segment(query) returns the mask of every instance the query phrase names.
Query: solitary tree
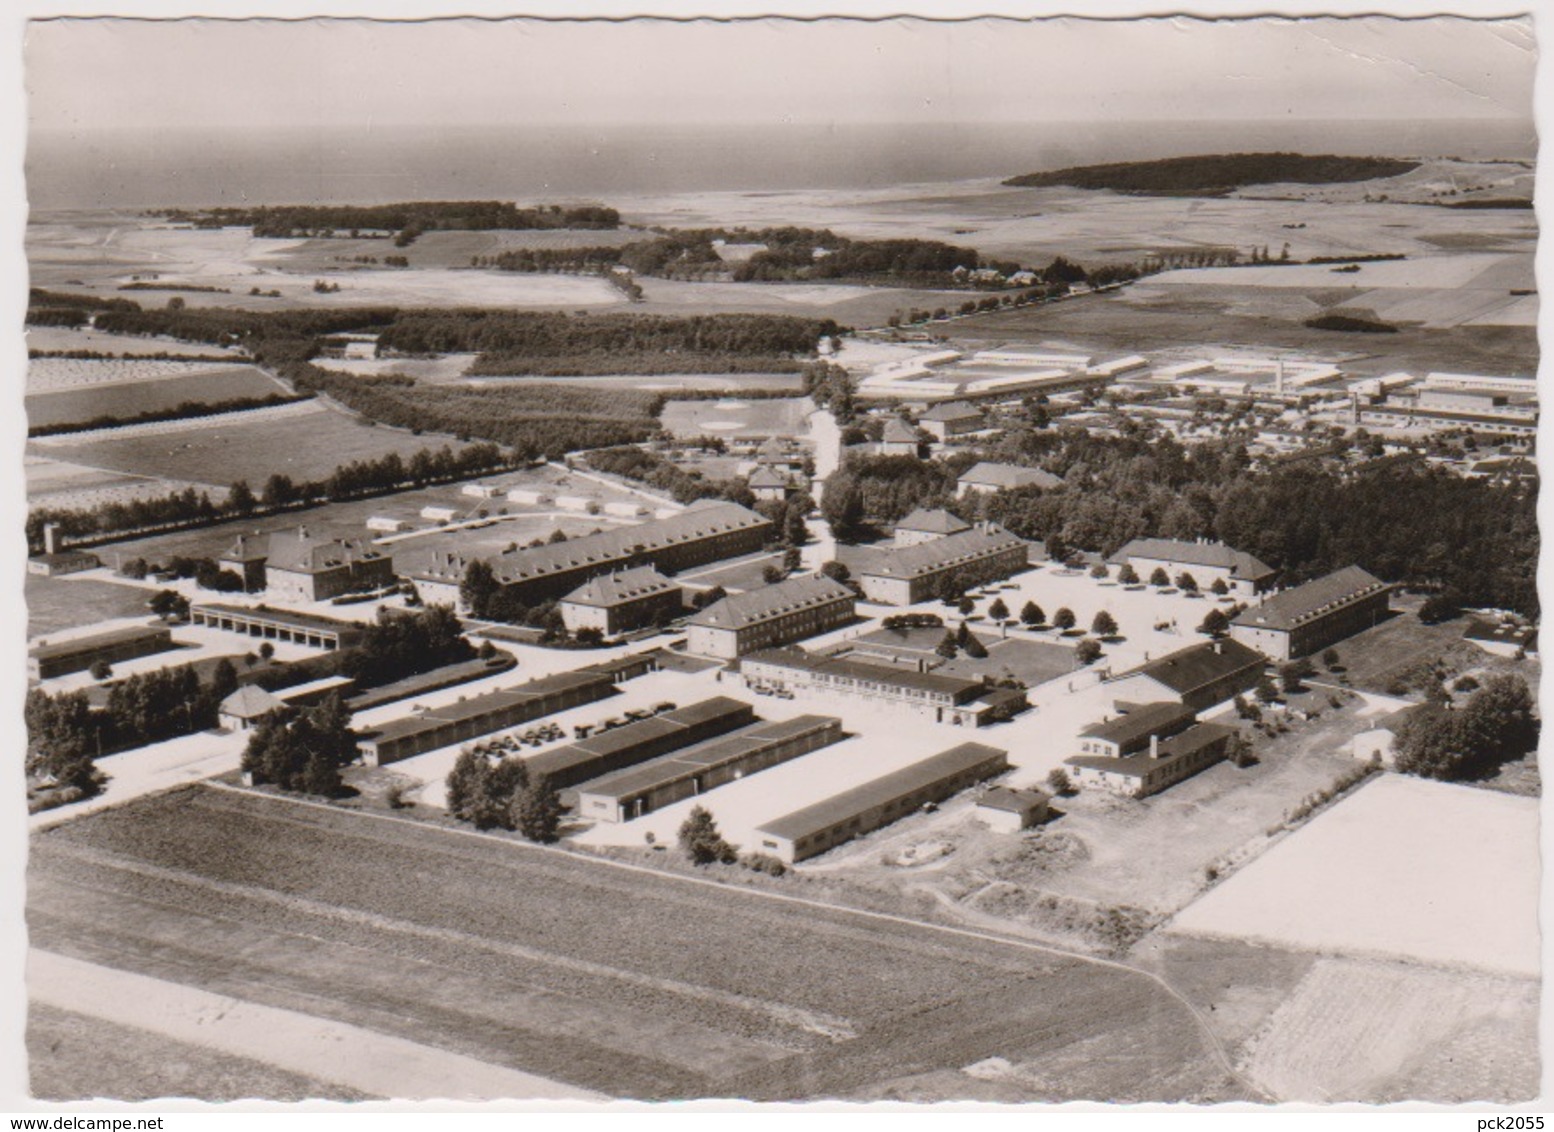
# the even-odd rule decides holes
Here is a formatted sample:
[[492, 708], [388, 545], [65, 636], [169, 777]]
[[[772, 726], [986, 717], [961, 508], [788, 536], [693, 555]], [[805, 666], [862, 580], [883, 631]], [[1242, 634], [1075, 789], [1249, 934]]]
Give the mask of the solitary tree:
[[1259, 679], [1259, 681], [1255, 688], [1256, 699], [1262, 704], [1267, 705], [1278, 701], [1278, 691], [1273, 681], [1265, 675]]
[[1061, 563], [1065, 561], [1069, 552], [1069, 548], [1060, 533], [1054, 532], [1045, 540], [1046, 554], [1050, 560]]
[[1228, 594], [1229, 588], [1223, 577], [1215, 577], [1210, 587], [1211, 592], [1218, 596], [1224, 596]]
[[1106, 579], [1109, 575], [1107, 566], [1103, 563], [1098, 562], [1090, 568], [1090, 577], [1099, 580]]
[[850, 569], [840, 561], [832, 560], [823, 564], [820, 572], [825, 576], [840, 583], [846, 583], [851, 577]]
[[963, 648], [967, 656], [976, 659], [982, 659], [988, 657], [988, 652], [986, 648], [975, 634], [967, 633]]
[[1157, 566], [1152, 572], [1149, 579], [1149, 584], [1158, 587], [1164, 587], [1169, 585], [1169, 576], [1163, 567]]
[[1124, 585], [1133, 585], [1139, 583], [1139, 577], [1134, 567], [1130, 563], [1126, 563], [1120, 567], [1117, 580]]
[[446, 778], [445, 792], [447, 812], [458, 820], [472, 821], [475, 802], [484, 792], [484, 780], [489, 772], [489, 767], [485, 756], [466, 747], [460, 753]]
[[1321, 657], [1323, 665], [1330, 671], [1336, 669], [1340, 662], [1340, 656], [1337, 650], [1330, 647], [1323, 652]]
[[1110, 637], [1116, 635], [1118, 631], [1118, 625], [1114, 617], [1109, 611], [1102, 609], [1095, 616], [1092, 621], [1091, 630], [1092, 634], [1099, 637]]
[[1198, 631], [1217, 638], [1223, 635], [1229, 629], [1229, 619], [1225, 612], [1217, 608], [1211, 608], [1198, 627]]
[[1075, 661], [1078, 666], [1087, 666], [1100, 658], [1102, 654], [1101, 644], [1092, 638], [1085, 638], [1079, 642], [1075, 649]]
[[108, 662], [99, 658], [92, 663], [89, 670], [90, 674], [94, 680], [102, 681], [108, 679], [112, 674], [112, 669]]
[[1062, 767], [1055, 767], [1049, 773], [1046, 779], [1047, 785], [1053, 794], [1059, 796], [1066, 796], [1074, 790], [1070, 777]]
[[974, 612], [975, 608], [975, 602], [970, 596], [962, 596], [957, 604], [958, 612], [963, 616], [968, 616]]
[[1066, 631], [1072, 629], [1076, 624], [1077, 620], [1073, 611], [1065, 606], [1056, 611], [1053, 617], [1053, 625], [1060, 630]]
[[1001, 623], [1009, 619], [1010, 612], [1004, 600], [1000, 597], [995, 599], [988, 609], [988, 616], [995, 621]]
[[470, 561], [466, 568], [459, 587], [460, 600], [473, 617], [484, 619], [490, 616], [491, 605], [501, 588], [489, 563], [483, 559], [477, 558]]
[[155, 592], [147, 603], [151, 611], [164, 621], [170, 618], [181, 618], [187, 614], [189, 607], [189, 601], [175, 590], [166, 589]]
[[543, 773], [529, 781], [516, 797], [514, 803], [516, 824], [519, 832], [529, 840], [542, 843], [551, 843], [557, 840], [562, 810], [558, 791], [552, 787], [549, 777]]
[[954, 631], [947, 630], [935, 650], [936, 654], [946, 659], [954, 659], [958, 653], [958, 645]]
[[1020, 618], [1022, 624], [1033, 627], [1042, 624], [1045, 620], [1044, 611], [1033, 601], [1027, 601], [1022, 608]]
[[1177, 588], [1190, 593], [1197, 592], [1198, 586], [1196, 580], [1190, 573], [1184, 571], [1178, 575], [1176, 582]]
[[1302, 681], [1315, 673], [1315, 668], [1308, 659], [1303, 658], [1282, 664], [1278, 670], [1280, 680], [1284, 693], [1291, 693], [1299, 692], [1302, 688]]
[[714, 862], [733, 863], [737, 855], [735, 849], [723, 839], [711, 814], [699, 805], [694, 807], [678, 831], [678, 842], [694, 864], [704, 866]]

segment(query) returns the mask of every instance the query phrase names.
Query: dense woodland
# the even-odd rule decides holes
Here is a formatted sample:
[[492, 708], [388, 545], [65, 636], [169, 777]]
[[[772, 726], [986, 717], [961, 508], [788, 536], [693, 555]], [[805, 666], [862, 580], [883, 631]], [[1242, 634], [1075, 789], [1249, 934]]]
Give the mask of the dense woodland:
[[1313, 184], [1353, 182], [1400, 176], [1418, 167], [1419, 162], [1403, 159], [1273, 152], [1185, 156], [1145, 161], [1080, 166], [1011, 177], [1002, 183], [1015, 187], [1070, 187], [1086, 189], [1106, 189], [1128, 193], [1195, 194], [1226, 192], [1248, 185], [1283, 183]]
[[[1133, 537], [1212, 538], [1253, 554], [1284, 573], [1285, 583], [1301, 581], [1356, 563], [1384, 580], [1448, 592], [1465, 604], [1509, 608], [1536, 618], [1538, 607], [1535, 578], [1538, 547], [1535, 486], [1494, 486], [1418, 462], [1390, 462], [1351, 469], [1317, 462], [1282, 464], [1256, 472], [1241, 443], [1224, 441], [1185, 447], [1172, 438], [1097, 437], [1078, 430], [1023, 429], [1006, 434], [1003, 441], [939, 466], [905, 457], [850, 456], [824, 494], [825, 511], [839, 531], [855, 538], [873, 524], [888, 525], [918, 506], [948, 506], [967, 519], [971, 505], [1020, 536], [1110, 555]], [[955, 478], [963, 465], [979, 458], [1044, 468], [1066, 480], [1057, 489], [1020, 488], [982, 497], [972, 504], [952, 502]]]
[[466, 202], [416, 202], [367, 206], [338, 205], [270, 206], [200, 210], [170, 210], [158, 214], [170, 220], [202, 228], [249, 227], [257, 237], [286, 237], [320, 235], [350, 235], [361, 231], [512, 230], [555, 229], [616, 229], [620, 220], [617, 210], [599, 206], [564, 207], [557, 205], [542, 205], [526, 208], [504, 201], [470, 201]]
[[754, 498], [743, 479], [709, 480], [698, 473], [687, 471], [656, 453], [634, 446], [624, 446], [587, 453], [587, 465], [599, 471], [628, 478], [668, 493], [678, 502], [688, 504], [704, 498], [728, 499], [748, 507], [754, 505]]

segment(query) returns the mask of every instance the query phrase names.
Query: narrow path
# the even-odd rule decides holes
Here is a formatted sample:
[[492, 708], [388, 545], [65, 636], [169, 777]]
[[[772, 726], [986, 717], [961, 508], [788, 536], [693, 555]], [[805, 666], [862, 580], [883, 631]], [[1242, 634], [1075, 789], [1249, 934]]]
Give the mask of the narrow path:
[[147, 1031], [228, 1054], [259, 1061], [318, 1080], [340, 1085], [377, 1097], [410, 1100], [452, 1099], [457, 1100], [608, 1100], [604, 1096], [566, 1084], [338, 1022], [227, 997], [138, 974], [97, 965], [42, 950], [29, 952], [27, 978], [31, 1000], [76, 1013]]
[[[1253, 1099], [1272, 1101], [1265, 1090], [1238, 1071], [1202, 1011], [1157, 973], [1123, 962], [977, 928], [948, 926], [901, 915], [854, 908], [808, 898], [750, 888], [735, 889], [715, 880], [685, 876], [639, 865], [584, 854], [559, 846], [549, 846], [498, 838], [480, 832], [416, 823], [418, 827], [454, 837], [466, 837], [509, 846], [513, 851], [562, 854], [574, 861], [651, 876], [660, 880], [715, 888], [727, 893], [795, 905], [866, 920], [887, 922], [933, 933], [958, 936], [1112, 969], [1152, 982], [1186, 1010], [1195, 1023], [1212, 1058], [1229, 1077], [1242, 1085]], [[343, 814], [347, 812], [326, 803], [277, 795], [268, 797], [271, 801]], [[401, 824], [409, 819], [351, 810], [353, 817]], [[207, 787], [254, 797], [253, 792], [213, 781]]]

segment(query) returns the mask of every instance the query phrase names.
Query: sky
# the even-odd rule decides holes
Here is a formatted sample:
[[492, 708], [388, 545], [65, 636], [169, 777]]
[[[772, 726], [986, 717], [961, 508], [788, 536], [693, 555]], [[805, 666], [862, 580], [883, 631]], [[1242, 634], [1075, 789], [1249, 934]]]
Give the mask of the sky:
[[819, 21], [581, 22], [451, 20], [400, 24], [360, 20], [280, 21], [35, 20], [26, 31], [26, 73], [31, 127], [40, 131], [156, 129], [228, 130], [324, 127], [611, 123], [1078, 121], [1094, 119], [1269, 119], [1528, 118], [1531, 114], [1535, 53], [1529, 20], [1385, 19], [1172, 20]]

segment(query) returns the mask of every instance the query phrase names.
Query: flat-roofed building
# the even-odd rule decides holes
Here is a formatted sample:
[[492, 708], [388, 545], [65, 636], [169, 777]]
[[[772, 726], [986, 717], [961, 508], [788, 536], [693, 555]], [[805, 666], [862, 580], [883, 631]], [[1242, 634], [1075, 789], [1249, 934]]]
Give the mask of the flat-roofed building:
[[211, 602], [192, 605], [190, 611], [191, 623], [199, 626], [233, 632], [249, 636], [282, 641], [328, 650], [351, 647], [360, 642], [364, 629], [360, 623], [288, 610], [277, 610], [261, 604], [253, 607]]
[[914, 667], [892, 666], [842, 658], [826, 658], [793, 647], [756, 652], [740, 659], [739, 671], [747, 686], [759, 691], [786, 691], [801, 695], [815, 691], [907, 708], [932, 718], [936, 722], [962, 726], [984, 726], [1007, 719], [1029, 706], [1026, 693], [1019, 689], [991, 688], [982, 682], [924, 672]]
[[957, 482], [957, 498], [965, 498], [969, 495], [990, 493], [1002, 490], [1033, 486], [1047, 491], [1062, 485], [1062, 478], [1042, 469], [984, 461], [976, 464], [960, 475]]
[[927, 431], [937, 440], [942, 442], [954, 437], [978, 431], [984, 427], [983, 412], [966, 401], [953, 401], [935, 404], [918, 417], [918, 425]]
[[1139, 703], [1172, 700], [1201, 711], [1254, 688], [1265, 671], [1267, 659], [1262, 653], [1235, 640], [1218, 639], [1193, 645], [1158, 658], [1120, 674], [1107, 684], [1107, 690], [1115, 699]]
[[604, 673], [574, 672], [537, 678], [515, 688], [498, 690], [461, 700], [443, 707], [416, 712], [362, 732], [358, 745], [369, 765], [383, 765], [462, 742], [605, 698], [615, 693], [614, 681]]
[[30, 679], [39, 681], [88, 670], [99, 662], [111, 664], [165, 652], [175, 647], [169, 628], [151, 625], [126, 627], [53, 643], [42, 643], [30, 649], [28, 659], [28, 674]]
[[664, 623], [680, 615], [684, 607], [681, 587], [668, 579], [651, 566], [643, 566], [596, 577], [564, 597], [558, 605], [567, 631], [574, 633], [584, 629], [596, 629], [606, 637], [650, 625]]
[[885, 604], [907, 605], [933, 598], [942, 578], [952, 574], [970, 587], [1004, 579], [1029, 568], [1029, 544], [995, 524], [982, 522], [973, 529], [926, 542], [879, 553], [856, 572], [866, 600]]
[[543, 774], [555, 789], [568, 791], [583, 783], [755, 723], [754, 709], [747, 703], [723, 695], [593, 735], [564, 746], [539, 753], [525, 762], [532, 779]]
[[1390, 587], [1358, 566], [1349, 566], [1317, 579], [1270, 596], [1238, 615], [1231, 623], [1231, 637], [1277, 661], [1308, 656], [1378, 623], [1388, 614]]
[[945, 510], [917, 508], [897, 523], [894, 532], [894, 544], [897, 548], [911, 546], [971, 530], [972, 525]]
[[841, 721], [834, 717], [807, 715], [779, 722], [763, 722], [593, 780], [578, 786], [578, 813], [582, 818], [612, 822], [624, 822], [840, 741], [842, 737]]
[[809, 859], [847, 841], [883, 827], [929, 803], [939, 803], [1008, 769], [1007, 751], [975, 743], [965, 743], [766, 823], [755, 831], [757, 851], [772, 855], [790, 864]]
[[[495, 579], [513, 599], [527, 606], [560, 598], [596, 576], [648, 564], [668, 573], [761, 550], [774, 529], [769, 519], [734, 503], [709, 501], [668, 517], [537, 547], [519, 549], [486, 558]], [[403, 574], [415, 584], [424, 601], [459, 604], [459, 587], [473, 556], [435, 550], [429, 555], [404, 567]]]
[[1253, 595], [1270, 587], [1278, 572], [1250, 554], [1233, 549], [1220, 542], [1151, 538], [1138, 538], [1130, 541], [1107, 560], [1114, 565], [1130, 565], [1142, 580], [1147, 580], [1155, 569], [1164, 569], [1173, 582], [1182, 573], [1189, 573], [1200, 588], [1209, 589], [1217, 579], [1225, 582], [1227, 591], [1242, 595]]
[[688, 622], [687, 650], [694, 654], [730, 660], [758, 650], [776, 647], [821, 634], [850, 623], [855, 617], [856, 596], [850, 588], [824, 575], [816, 574], [795, 577], [741, 594], [730, 595], [694, 614]]
[[1015, 789], [1005, 786], [996, 786], [986, 790], [976, 801], [976, 816], [985, 825], [996, 832], [1017, 833], [1040, 824], [1048, 818], [1051, 797], [1039, 789]]

